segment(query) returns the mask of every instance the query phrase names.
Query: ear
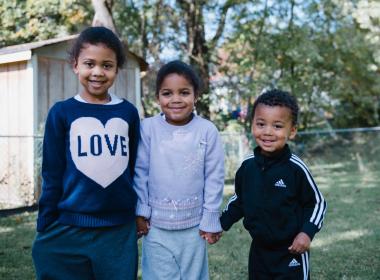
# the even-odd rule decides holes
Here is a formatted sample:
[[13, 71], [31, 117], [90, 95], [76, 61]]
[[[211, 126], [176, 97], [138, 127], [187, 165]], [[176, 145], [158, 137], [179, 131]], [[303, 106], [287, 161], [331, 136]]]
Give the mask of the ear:
[[78, 67], [78, 63], [76, 60], [75, 63], [73, 65], [73, 70], [75, 74], [78, 74], [79, 72]]
[[297, 133], [297, 128], [294, 124], [291, 128], [290, 132], [289, 139], [292, 140], [294, 139]]
[[194, 105], [196, 105], [197, 101], [198, 101], [200, 96], [198, 92], [197, 95], [194, 91]]

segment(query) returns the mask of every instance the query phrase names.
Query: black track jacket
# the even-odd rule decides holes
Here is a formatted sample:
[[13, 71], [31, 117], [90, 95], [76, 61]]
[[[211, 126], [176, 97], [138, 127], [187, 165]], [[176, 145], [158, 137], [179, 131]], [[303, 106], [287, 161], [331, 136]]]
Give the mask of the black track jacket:
[[221, 216], [221, 223], [223, 230], [227, 231], [236, 222], [242, 218], [244, 226], [249, 232], [255, 244], [264, 247], [287, 247], [291, 245], [296, 235], [300, 232], [304, 232], [312, 239], [321, 228], [326, 210], [326, 202], [317, 187], [307, 167], [300, 158], [292, 154], [287, 144], [283, 151], [275, 158], [264, 157], [260, 152], [260, 147], [255, 148], [253, 155], [244, 160], [235, 177], [235, 194], [230, 199]]

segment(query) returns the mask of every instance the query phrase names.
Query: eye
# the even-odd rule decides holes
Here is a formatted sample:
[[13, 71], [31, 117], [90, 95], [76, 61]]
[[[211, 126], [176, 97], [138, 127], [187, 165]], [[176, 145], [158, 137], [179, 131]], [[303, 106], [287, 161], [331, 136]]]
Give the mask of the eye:
[[160, 94], [162, 96], [168, 97], [169, 96], [173, 93], [172, 92], [167, 90], [163, 90], [165, 91], [161, 91]]
[[94, 65], [95, 64], [90, 61], [85, 61], [84, 64], [86, 66], [89, 68], [92, 68]]
[[181, 95], [186, 96], [190, 95], [191, 94], [190, 91], [186, 90], [184, 90], [180, 92]]
[[283, 127], [283, 125], [277, 124], [275, 124], [274, 127], [276, 129], [282, 129]]
[[102, 67], [104, 67], [104, 69], [109, 70], [113, 69], [114, 65], [112, 64], [106, 64]]
[[260, 127], [260, 128], [264, 127], [265, 124], [262, 122], [256, 122], [256, 126]]

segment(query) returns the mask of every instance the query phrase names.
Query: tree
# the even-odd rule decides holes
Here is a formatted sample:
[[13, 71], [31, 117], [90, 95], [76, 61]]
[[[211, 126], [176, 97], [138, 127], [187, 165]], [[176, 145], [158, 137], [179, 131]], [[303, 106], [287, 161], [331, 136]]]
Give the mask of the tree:
[[95, 12], [94, 17], [92, 22], [92, 26], [102, 26], [106, 27], [111, 30], [115, 33], [117, 33], [112, 14], [113, 1], [111, 0], [93, 0], [91, 1]]
[[[248, 111], [252, 108], [253, 97], [268, 88], [279, 87], [290, 91], [297, 96], [301, 107], [300, 130], [314, 128], [371, 126], [379, 124], [379, 64], [376, 60], [377, 47], [367, 39], [368, 31], [360, 27], [354, 17], [355, 5], [344, 5], [346, 10], [342, 9], [342, 4], [335, 1], [305, 1], [283, 0], [272, 3], [266, 0], [252, 8], [248, 5], [243, 8], [234, 22], [244, 22], [236, 27], [236, 31], [223, 48], [228, 55], [225, 70], [226, 79], [225, 86], [231, 89], [229, 93], [237, 91], [239, 98], [230, 101], [238, 106], [247, 105]], [[250, 115], [246, 114], [241, 120], [248, 130], [250, 124]]]
[[[197, 0], [179, 0], [175, 1], [176, 5], [171, 5], [171, 1], [159, 0], [144, 0], [140, 5], [135, 1], [130, 0], [127, 5], [119, 2], [117, 10], [114, 10], [119, 27], [123, 21], [125, 27], [121, 34], [136, 38], [138, 43], [134, 45], [140, 47], [142, 56], [148, 61], [152, 61], [153, 66], [159, 67], [162, 63], [162, 60], [169, 60], [173, 58], [164, 58], [162, 52], [166, 49], [176, 50], [178, 57], [183, 58], [199, 71], [204, 86], [204, 90], [199, 101], [197, 103], [197, 112], [206, 117], [209, 117], [210, 87], [211, 66], [217, 62], [216, 58], [216, 50], [224, 33], [227, 15], [228, 11], [234, 7], [247, 2], [243, 0], [235, 1], [227, 0], [221, 3], [215, 0], [211, 1]], [[214, 26], [214, 31], [212, 36], [206, 36], [206, 24]], [[214, 22], [205, 21], [205, 14], [208, 18], [212, 13], [216, 15]], [[122, 12], [119, 11], [123, 4], [126, 5]], [[130, 29], [134, 26], [134, 30]]]
[[54, 37], [76, 33], [85, 26], [88, 25], [92, 17], [92, 12], [89, 8], [89, 0], [68, 0], [64, 1], [54, 0], [16, 0], [14, 1], [0, 0], [0, 24], [2, 27], [0, 30], [0, 47], [39, 40], [42, 40]]

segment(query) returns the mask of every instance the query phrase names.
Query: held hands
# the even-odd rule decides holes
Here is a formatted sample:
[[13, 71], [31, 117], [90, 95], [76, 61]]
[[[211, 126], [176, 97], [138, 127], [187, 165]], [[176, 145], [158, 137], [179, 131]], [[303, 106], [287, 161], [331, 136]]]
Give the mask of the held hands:
[[143, 235], [147, 235], [149, 231], [150, 226], [149, 222], [146, 218], [141, 216], [137, 216], [136, 219], [137, 232], [138, 238], [142, 237]]
[[306, 233], [302, 232], [300, 232], [295, 238], [292, 244], [288, 249], [292, 254], [301, 254], [308, 250], [309, 250], [311, 242], [310, 238]]
[[200, 236], [204, 239], [210, 244], [216, 244], [214, 243], [218, 242], [222, 235], [222, 232], [213, 233], [209, 232], [204, 232], [206, 231], [199, 230], [199, 232]]

